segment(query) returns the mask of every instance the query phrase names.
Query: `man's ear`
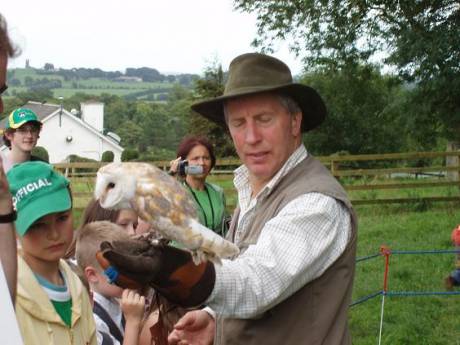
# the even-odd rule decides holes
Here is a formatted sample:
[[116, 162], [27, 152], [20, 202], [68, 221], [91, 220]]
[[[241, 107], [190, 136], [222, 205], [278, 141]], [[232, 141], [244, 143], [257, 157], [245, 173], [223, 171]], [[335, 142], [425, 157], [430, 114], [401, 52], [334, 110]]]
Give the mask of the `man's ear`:
[[92, 266], [88, 266], [84, 269], [84, 273], [87, 280], [89, 284], [96, 284], [99, 282], [99, 278], [98, 271]]
[[296, 137], [300, 135], [301, 135], [301, 128], [302, 116], [303, 116], [301, 111], [291, 114], [291, 121], [292, 135]]

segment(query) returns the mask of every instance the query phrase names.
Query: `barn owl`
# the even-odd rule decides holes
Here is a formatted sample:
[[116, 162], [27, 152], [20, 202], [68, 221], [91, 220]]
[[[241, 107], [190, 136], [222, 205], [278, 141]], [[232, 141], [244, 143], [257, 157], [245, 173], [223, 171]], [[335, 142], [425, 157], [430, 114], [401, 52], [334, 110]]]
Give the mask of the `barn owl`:
[[177, 180], [153, 165], [145, 163], [112, 163], [98, 169], [95, 190], [95, 197], [103, 208], [110, 209], [119, 209], [132, 208], [137, 212], [140, 218], [147, 222], [165, 238], [179, 243], [191, 251], [195, 264], [207, 259], [217, 262], [222, 258], [234, 257], [239, 251], [238, 247], [199, 223], [197, 213], [194, 202], [190, 195]]

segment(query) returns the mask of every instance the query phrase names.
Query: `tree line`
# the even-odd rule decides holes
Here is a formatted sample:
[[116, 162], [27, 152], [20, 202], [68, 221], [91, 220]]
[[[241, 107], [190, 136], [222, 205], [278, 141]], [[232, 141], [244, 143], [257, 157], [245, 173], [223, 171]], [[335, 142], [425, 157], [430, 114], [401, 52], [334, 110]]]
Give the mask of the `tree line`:
[[[328, 109], [328, 115], [324, 123], [318, 128], [304, 135], [304, 141], [311, 152], [316, 155], [323, 155], [347, 153], [354, 154], [400, 152], [444, 149], [448, 138], [437, 124], [430, 121], [420, 121], [420, 108], [424, 107], [416, 101], [419, 90], [419, 86], [405, 82], [393, 75], [382, 74], [377, 66], [356, 64], [345, 69], [335, 70], [318, 70], [297, 76], [298, 81], [314, 87], [324, 99]], [[116, 95], [104, 94], [97, 96], [78, 93], [62, 101], [66, 109], [79, 108], [81, 102], [89, 100], [97, 100], [105, 103], [105, 130], [117, 133], [121, 138], [121, 145], [130, 151], [131, 159], [148, 160], [168, 159], [173, 158], [179, 141], [188, 134], [207, 135], [215, 145], [218, 156], [222, 158], [236, 156], [227, 129], [218, 126], [190, 111], [190, 105], [195, 102], [222, 94], [226, 75], [218, 63], [207, 67], [202, 77], [196, 80], [192, 89], [177, 84], [169, 91], [166, 102], [153, 102], [127, 99]], [[59, 100], [54, 99], [51, 90], [40, 89], [19, 93], [5, 100], [5, 114], [30, 100], [59, 104]]]
[[[270, 52], [277, 40], [290, 38], [291, 48], [304, 60], [304, 71], [296, 77], [297, 81], [314, 87], [324, 99], [328, 109], [328, 115], [322, 126], [304, 135], [306, 146], [315, 156], [346, 153], [355, 154], [442, 150], [450, 143], [459, 141], [460, 127], [460, 7], [456, 1], [441, 0], [412, 3], [384, 0], [356, 1], [337, 1], [281, 2], [274, 0], [234, 0], [235, 9], [257, 14], [258, 34], [253, 44], [258, 51]], [[106, 94], [98, 97], [78, 94], [64, 101], [66, 108], [78, 107], [80, 100], [97, 99], [106, 104], [106, 128], [121, 135], [123, 146], [134, 152], [138, 159], [159, 159], [172, 157], [179, 141], [187, 134], [200, 134], [208, 136], [215, 145], [218, 157], [227, 157], [236, 155], [226, 130], [191, 112], [189, 107], [193, 102], [221, 95], [227, 74], [216, 61], [205, 68], [201, 77], [191, 80], [192, 88], [185, 88], [178, 82], [169, 93], [165, 102], [152, 102], [128, 99]], [[51, 95], [44, 90], [32, 90], [7, 100], [7, 109], [30, 100], [53, 101]], [[154, 71], [140, 69], [129, 74], [147, 73], [147, 78], [159, 77]]]

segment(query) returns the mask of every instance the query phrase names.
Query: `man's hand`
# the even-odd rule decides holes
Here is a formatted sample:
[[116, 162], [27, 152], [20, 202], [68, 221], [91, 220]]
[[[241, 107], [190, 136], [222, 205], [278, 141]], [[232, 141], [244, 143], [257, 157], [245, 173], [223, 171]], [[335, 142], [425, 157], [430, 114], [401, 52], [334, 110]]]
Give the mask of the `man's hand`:
[[198, 265], [194, 265], [190, 252], [170, 246], [161, 244], [152, 244], [148, 239], [134, 239], [127, 241], [102, 242], [101, 251], [97, 255], [99, 263], [106, 272], [109, 265], [117, 271], [112, 279], [120, 287], [128, 287], [124, 282], [129, 281], [151, 286], [171, 302], [184, 307], [192, 307], [201, 305], [211, 293], [214, 286], [215, 278], [214, 265], [210, 262], [203, 262]]
[[195, 310], [187, 313], [177, 322], [172, 333], [168, 336], [168, 344], [173, 345], [209, 345], [213, 343], [215, 331], [215, 321], [205, 310]]

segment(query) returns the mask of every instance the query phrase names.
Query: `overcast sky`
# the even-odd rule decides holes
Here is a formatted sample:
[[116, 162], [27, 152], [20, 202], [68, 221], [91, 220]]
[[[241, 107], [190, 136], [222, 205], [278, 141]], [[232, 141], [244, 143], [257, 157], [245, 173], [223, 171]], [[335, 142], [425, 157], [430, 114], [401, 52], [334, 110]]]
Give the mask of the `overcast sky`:
[[[202, 73], [204, 69], [214, 57], [221, 62], [225, 71], [233, 58], [242, 53], [254, 51], [250, 44], [256, 32], [255, 16], [232, 11], [232, 0], [110, 0], [80, 0], [76, 1], [42, 0], [38, 1], [24, 0], [5, 1], [1, 5], [0, 11], [7, 19], [11, 35], [23, 50], [22, 54], [10, 62], [9, 67], [23, 67], [27, 58], [33, 67], [42, 67], [48, 61], [61, 68], [86, 67], [123, 71], [127, 67], [141, 67], [145, 66], [155, 68], [161, 72]], [[294, 74], [301, 73], [301, 64], [299, 59], [289, 52], [285, 43], [280, 43], [279, 49], [273, 55], [287, 62]]]

